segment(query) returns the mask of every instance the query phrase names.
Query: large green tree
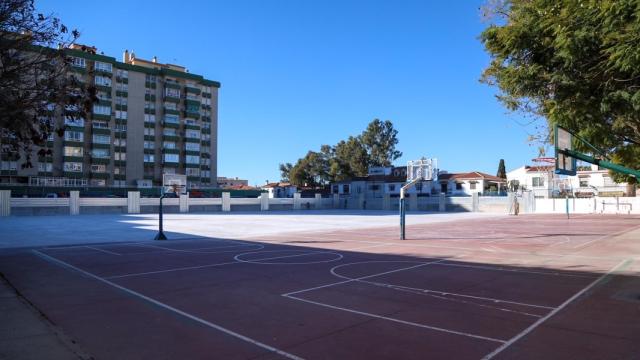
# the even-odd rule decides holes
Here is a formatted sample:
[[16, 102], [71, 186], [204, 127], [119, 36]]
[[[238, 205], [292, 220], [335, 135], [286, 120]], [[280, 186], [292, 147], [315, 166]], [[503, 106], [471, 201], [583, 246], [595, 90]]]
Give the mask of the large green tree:
[[293, 165], [289, 163], [279, 165], [282, 179], [299, 186], [323, 186], [332, 181], [340, 181], [359, 176], [367, 176], [368, 168], [374, 166], [389, 166], [403, 154], [395, 148], [398, 143], [397, 132], [390, 120], [382, 121], [374, 119], [360, 135], [350, 137], [346, 140], [342, 140], [334, 146], [322, 145], [319, 152], [310, 151]]
[[504, 159], [500, 159], [497, 174], [496, 176], [500, 178], [505, 179], [507, 178], [505, 164]]
[[[481, 35], [481, 40], [492, 59], [482, 75], [482, 82], [499, 87], [498, 99], [509, 109], [532, 115], [534, 119], [544, 119], [544, 126], [539, 128], [543, 140], [551, 141], [551, 125], [558, 124], [567, 128], [603, 150], [616, 162], [631, 168], [640, 168], [640, 0], [503, 0], [489, 2], [489, 13], [494, 15], [493, 22]], [[586, 147], [576, 143], [578, 150], [589, 151]], [[634, 178], [625, 180], [636, 182]]]
[[375, 118], [367, 127], [361, 136], [361, 141], [368, 153], [368, 166], [388, 166], [392, 165], [393, 161], [402, 156], [402, 153], [395, 148], [398, 143], [397, 135], [398, 131], [393, 126], [392, 122], [388, 120], [384, 121]]
[[1, 0], [0, 5], [0, 138], [3, 158], [19, 158], [21, 153], [27, 157], [22, 166], [31, 167], [30, 157], [33, 145], [40, 146], [44, 144], [51, 133], [56, 132], [61, 135], [64, 130], [63, 125], [55, 123], [56, 114], [66, 115], [73, 117], [82, 116], [89, 110], [95, 98], [95, 87], [86, 87], [69, 74], [70, 62], [64, 48], [78, 38], [79, 34], [76, 30], [71, 31], [53, 16], [36, 13], [33, 0]]

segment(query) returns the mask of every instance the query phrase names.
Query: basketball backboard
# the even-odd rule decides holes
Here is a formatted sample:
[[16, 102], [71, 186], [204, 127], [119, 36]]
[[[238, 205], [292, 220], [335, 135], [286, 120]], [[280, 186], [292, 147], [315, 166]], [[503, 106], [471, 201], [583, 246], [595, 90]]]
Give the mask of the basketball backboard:
[[168, 174], [164, 173], [163, 176], [163, 192], [166, 193], [186, 194], [187, 179], [186, 175], [178, 174]]
[[435, 179], [437, 170], [437, 159], [422, 159], [418, 160], [409, 161], [407, 165], [407, 182], [417, 181], [422, 180], [426, 181]]
[[576, 174], [576, 159], [562, 152], [566, 150], [573, 150], [573, 137], [571, 133], [562, 127], [555, 125], [554, 132], [555, 164], [555, 174], [569, 175], [572, 176]]

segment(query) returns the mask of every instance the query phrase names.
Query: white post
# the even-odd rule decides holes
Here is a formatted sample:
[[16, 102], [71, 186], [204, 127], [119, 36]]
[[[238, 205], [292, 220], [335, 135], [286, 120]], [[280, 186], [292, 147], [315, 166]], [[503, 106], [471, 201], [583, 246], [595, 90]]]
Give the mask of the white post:
[[261, 211], [268, 211], [269, 209], [269, 194], [265, 192], [260, 195], [260, 199]]
[[0, 190], [0, 216], [9, 216], [11, 212], [11, 190]]
[[315, 209], [321, 209], [322, 207], [322, 197], [320, 193], [316, 193], [315, 196]]
[[179, 212], [184, 213], [188, 213], [189, 211], [189, 197], [188, 193], [186, 194], [180, 194], [179, 199]]
[[474, 192], [473, 194], [472, 192], [472, 211], [474, 212], [478, 212], [479, 210], [479, 194], [478, 192]]
[[446, 210], [446, 204], [445, 199], [446, 201], [445, 193], [440, 193], [439, 200], [439, 208], [438, 208], [440, 212], [445, 212]]
[[385, 193], [383, 199], [383, 210], [387, 210], [387, 211], [391, 210], [391, 206], [390, 195], [391, 194]]
[[138, 191], [129, 191], [128, 194], [127, 201], [128, 213], [131, 214], [135, 214], [140, 213], [140, 192]]
[[296, 192], [296, 193], [293, 194], [293, 209], [296, 210], [300, 210], [301, 208], [301, 193]]
[[225, 212], [230, 212], [231, 210], [231, 202], [230, 193], [228, 192], [223, 192], [222, 195], [222, 211]]
[[339, 194], [333, 194], [333, 200], [332, 205], [334, 209], [338, 209], [340, 207], [339, 200]]
[[77, 215], [80, 213], [79, 198], [79, 191], [70, 191], [69, 206], [70, 215]]

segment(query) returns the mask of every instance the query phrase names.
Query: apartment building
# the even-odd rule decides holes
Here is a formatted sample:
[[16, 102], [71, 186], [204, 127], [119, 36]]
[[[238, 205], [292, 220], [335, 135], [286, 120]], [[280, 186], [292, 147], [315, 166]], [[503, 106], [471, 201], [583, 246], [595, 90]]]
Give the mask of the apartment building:
[[187, 175], [188, 188], [217, 187], [217, 155], [218, 91], [220, 83], [189, 72], [183, 66], [159, 63], [155, 57], [151, 60], [138, 59], [133, 52], [125, 51], [121, 62], [110, 56], [98, 54], [95, 47], [73, 45], [67, 52], [71, 58], [73, 75], [86, 84], [96, 84], [98, 100], [93, 106], [92, 112], [85, 118], [73, 118], [58, 114], [55, 118], [59, 125], [65, 124], [64, 136], [51, 135], [46, 145], [51, 154], [32, 158], [33, 168], [22, 169], [21, 162], [3, 159], [0, 165], [0, 183], [58, 184], [100, 186], [138, 186], [161, 185], [163, 173]]

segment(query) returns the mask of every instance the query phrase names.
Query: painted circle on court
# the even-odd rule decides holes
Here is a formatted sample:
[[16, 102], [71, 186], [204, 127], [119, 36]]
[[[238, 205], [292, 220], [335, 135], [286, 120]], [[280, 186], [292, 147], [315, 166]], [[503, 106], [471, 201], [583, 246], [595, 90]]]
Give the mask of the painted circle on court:
[[339, 253], [331, 251], [307, 250], [271, 250], [267, 251], [260, 251], [246, 252], [235, 256], [234, 260], [241, 262], [258, 264], [273, 265], [297, 265], [312, 264], [334, 262], [342, 259], [343, 255]]

